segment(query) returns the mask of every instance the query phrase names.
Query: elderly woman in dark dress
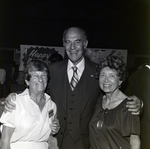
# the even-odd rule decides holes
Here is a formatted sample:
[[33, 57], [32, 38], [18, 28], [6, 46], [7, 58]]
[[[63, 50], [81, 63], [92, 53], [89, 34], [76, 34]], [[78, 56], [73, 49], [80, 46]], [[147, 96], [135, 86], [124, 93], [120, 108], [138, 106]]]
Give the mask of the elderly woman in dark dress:
[[98, 73], [99, 77], [99, 84], [101, 89], [104, 93], [104, 95], [100, 97], [99, 97], [95, 112], [91, 120], [90, 125], [90, 137], [91, 149], [140, 149], [140, 141], [139, 137], [140, 133], [140, 125], [139, 116], [131, 114], [126, 107], [127, 97], [123, 92], [119, 89], [126, 76], [126, 68], [125, 64], [121, 58], [116, 56], [112, 56], [102, 61], [99, 65]]

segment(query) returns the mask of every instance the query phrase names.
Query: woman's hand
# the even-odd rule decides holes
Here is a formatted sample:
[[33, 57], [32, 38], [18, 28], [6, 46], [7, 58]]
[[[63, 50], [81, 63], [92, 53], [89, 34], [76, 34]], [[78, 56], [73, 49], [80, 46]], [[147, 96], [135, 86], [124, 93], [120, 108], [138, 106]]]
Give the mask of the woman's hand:
[[60, 128], [60, 125], [58, 119], [54, 119], [50, 127], [51, 127], [52, 133], [51, 132], [52, 135], [57, 134]]

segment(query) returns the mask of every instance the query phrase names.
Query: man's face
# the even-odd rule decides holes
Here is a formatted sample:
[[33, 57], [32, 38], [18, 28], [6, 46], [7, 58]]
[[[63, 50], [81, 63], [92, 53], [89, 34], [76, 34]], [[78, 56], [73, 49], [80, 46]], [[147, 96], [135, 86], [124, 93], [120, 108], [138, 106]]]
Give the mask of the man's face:
[[76, 64], [81, 60], [83, 56], [83, 52], [84, 50], [87, 46], [88, 41], [85, 39], [83, 33], [77, 28], [72, 28], [68, 30], [65, 37], [63, 38], [65, 38], [63, 42], [64, 48], [65, 46], [66, 52], [67, 54], [69, 59], [75, 64]]

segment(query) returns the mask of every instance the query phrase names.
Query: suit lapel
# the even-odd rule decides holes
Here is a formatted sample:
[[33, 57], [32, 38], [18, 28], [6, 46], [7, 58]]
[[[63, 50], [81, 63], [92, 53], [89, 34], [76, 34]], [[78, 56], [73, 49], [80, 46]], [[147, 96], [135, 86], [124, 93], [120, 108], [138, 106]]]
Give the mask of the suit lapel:
[[92, 89], [93, 89], [96, 82], [96, 80], [94, 76], [95, 74], [95, 69], [91, 67], [95, 67], [95, 65], [89, 65], [92, 63], [88, 63], [88, 61], [87, 60], [85, 64], [85, 69], [82, 76], [83, 82], [83, 90], [82, 99], [81, 112], [81, 114], [84, 109], [87, 103], [90, 98], [90, 94], [92, 94], [91, 91], [92, 93]]
[[67, 85], [66, 84], [68, 80], [67, 73], [67, 61], [64, 62], [66, 63], [64, 63], [58, 68], [59, 70], [58, 69], [58, 74], [56, 74], [60, 76], [56, 78], [58, 78], [57, 83], [57, 84], [59, 91], [58, 93], [60, 94], [59, 97], [60, 97], [59, 100], [61, 102], [59, 102], [63, 107], [66, 112], [66, 87]]

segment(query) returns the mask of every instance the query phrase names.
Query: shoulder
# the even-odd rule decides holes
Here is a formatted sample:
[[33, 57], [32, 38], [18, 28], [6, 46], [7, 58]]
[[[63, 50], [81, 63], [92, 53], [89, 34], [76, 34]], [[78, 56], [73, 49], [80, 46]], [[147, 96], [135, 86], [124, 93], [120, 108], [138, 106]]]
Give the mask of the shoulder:
[[59, 74], [60, 71], [64, 71], [67, 67], [67, 62], [68, 62], [66, 59], [58, 62], [51, 63], [49, 66], [50, 76], [54, 75], [53, 76], [53, 77], [58, 74]]
[[85, 59], [85, 70], [88, 70], [90, 72], [94, 72], [92, 73], [96, 72], [96, 68], [97, 64], [91, 61], [86, 58]]
[[95, 66], [98, 65], [85, 57], [85, 64], [91, 66]]
[[16, 94], [16, 101], [13, 101], [17, 103], [15, 104], [24, 104], [25, 106], [26, 100], [30, 99], [29, 93], [28, 89], [25, 89], [24, 91], [18, 94]]
[[119, 112], [118, 114], [122, 116], [122, 120], [123, 118], [127, 119], [126, 118], [130, 119], [132, 117], [137, 117], [137, 115], [133, 115], [130, 111], [129, 112], [127, 107], [126, 107], [128, 100], [127, 98], [123, 100], [115, 109], [115, 110]]
[[16, 94], [16, 96], [21, 97], [28, 95], [29, 97], [29, 89], [27, 87], [23, 92]]
[[52, 107], [55, 106], [57, 105], [55, 103], [47, 93], [45, 93], [46, 100]]
[[57, 62], [51, 63], [49, 66], [50, 70], [52, 68], [56, 68], [61, 66], [62, 65], [67, 64], [68, 60], [67, 62], [67, 59], [64, 59], [64, 60]]
[[140, 76], [141, 75], [149, 74], [150, 73], [150, 69], [144, 65], [143, 66], [139, 68], [136, 72], [136, 74]]
[[5, 69], [0, 69], [0, 72], [5, 74], [6, 73]]

